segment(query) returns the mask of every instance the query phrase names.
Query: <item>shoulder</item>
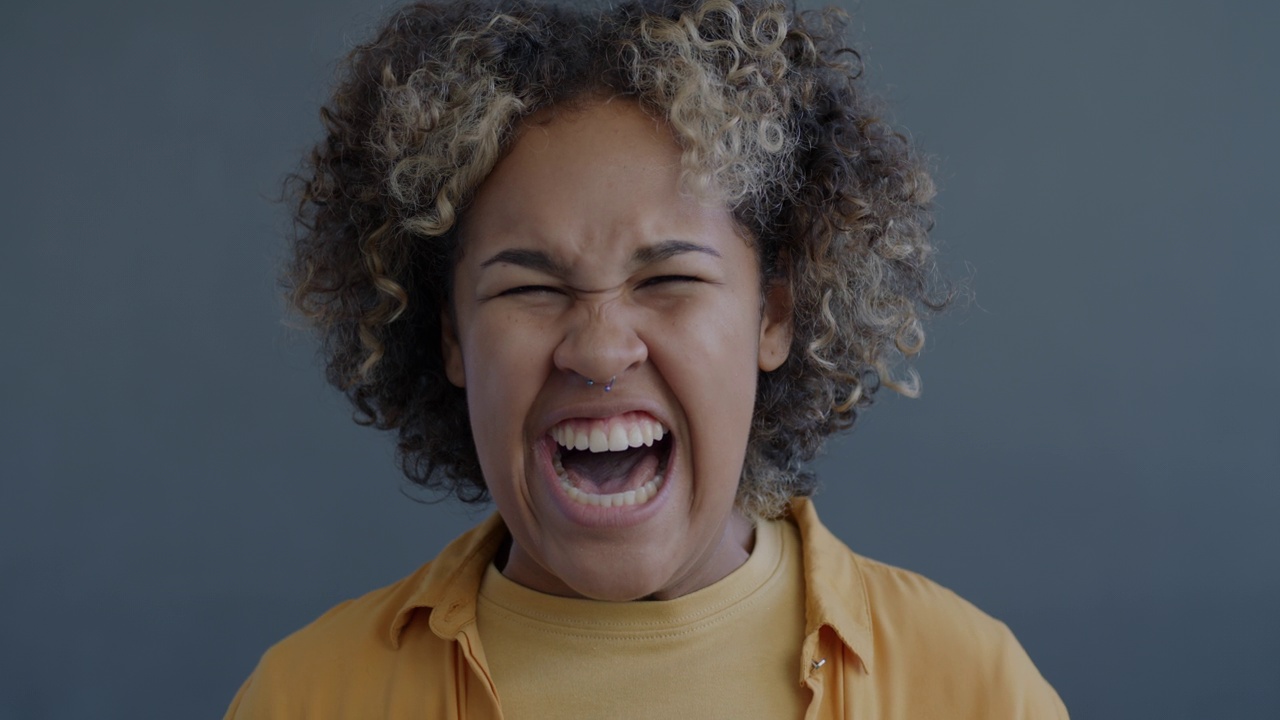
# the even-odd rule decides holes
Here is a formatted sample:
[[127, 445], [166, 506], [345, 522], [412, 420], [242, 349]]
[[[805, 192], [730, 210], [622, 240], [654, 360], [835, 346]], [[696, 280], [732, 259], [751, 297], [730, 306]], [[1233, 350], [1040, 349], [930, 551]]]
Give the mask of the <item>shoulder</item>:
[[269, 648], [235, 697], [226, 718], [340, 717], [336, 710], [355, 699], [362, 705], [360, 678], [387, 673], [398, 660], [399, 639], [393, 627], [398, 615], [422, 577], [431, 567], [427, 564], [411, 575], [395, 583], [339, 604]]
[[226, 718], [267, 718], [306, 717], [314, 719], [382, 715], [407, 703], [421, 710], [429, 697], [443, 703], [455, 672], [456, 638], [474, 623], [474, 603], [481, 576], [504, 531], [495, 516], [450, 543], [436, 558], [401, 580], [338, 605], [268, 649], [232, 703]]
[[853, 552], [819, 522], [810, 502], [793, 503], [792, 514], [800, 527], [805, 548], [807, 601], [811, 611], [822, 613], [821, 621], [833, 625], [868, 670], [857, 682], [872, 682], [878, 695], [909, 698], [914, 717], [989, 718], [1067, 718], [1066, 712], [1056, 693], [1040, 674], [1009, 628], [949, 589], [917, 573], [871, 559]]
[[[420, 582], [420, 578], [432, 567], [430, 562], [407, 577], [359, 597], [339, 603], [305, 626], [294, 632], [269, 649], [263, 660], [298, 668], [315, 669], [322, 665], [344, 662], [343, 658], [335, 658], [334, 655], [357, 656], [377, 655], [395, 650], [392, 631], [393, 623]], [[346, 652], [335, 653], [340, 649]]]
[[887, 673], [900, 678], [909, 678], [913, 686], [932, 685], [930, 694], [951, 706], [952, 717], [966, 717], [960, 708], [969, 708], [972, 717], [997, 718], [1067, 718], [1067, 713], [1058, 695], [1041, 675], [1010, 629], [949, 589], [917, 573], [860, 556], [850, 551], [862, 572], [871, 612], [878, 673]]
[[870, 609], [873, 627], [878, 643], [908, 643], [908, 647], [925, 647], [935, 651], [953, 651], [965, 648], [970, 655], [1000, 652], [1012, 639], [1012, 634], [1004, 624], [994, 619], [954, 592], [922, 575], [847, 551], [854, 559], [860, 571]]

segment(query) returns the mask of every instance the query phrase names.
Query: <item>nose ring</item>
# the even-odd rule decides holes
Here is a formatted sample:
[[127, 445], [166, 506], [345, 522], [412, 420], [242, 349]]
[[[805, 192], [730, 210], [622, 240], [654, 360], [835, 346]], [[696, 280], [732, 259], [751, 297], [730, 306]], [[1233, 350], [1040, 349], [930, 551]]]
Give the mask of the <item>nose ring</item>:
[[[604, 386], [604, 392], [611, 392], [613, 386], [616, 380], [616, 376], [612, 376], [609, 380]], [[594, 386], [596, 383], [596, 381], [590, 378], [586, 378], [586, 384], [589, 386]]]

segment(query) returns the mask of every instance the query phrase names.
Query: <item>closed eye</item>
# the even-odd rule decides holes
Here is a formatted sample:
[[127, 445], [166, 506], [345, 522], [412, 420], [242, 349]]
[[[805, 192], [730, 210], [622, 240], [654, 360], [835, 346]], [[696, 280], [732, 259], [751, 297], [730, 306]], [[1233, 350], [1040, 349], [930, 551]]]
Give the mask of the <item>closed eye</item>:
[[563, 291], [550, 286], [540, 285], [522, 285], [505, 290], [497, 294], [497, 296], [511, 296], [541, 294], [563, 294]]
[[702, 282], [701, 278], [685, 275], [661, 275], [644, 280], [640, 285], [642, 287], [648, 287], [665, 284], [678, 283], [691, 283]]

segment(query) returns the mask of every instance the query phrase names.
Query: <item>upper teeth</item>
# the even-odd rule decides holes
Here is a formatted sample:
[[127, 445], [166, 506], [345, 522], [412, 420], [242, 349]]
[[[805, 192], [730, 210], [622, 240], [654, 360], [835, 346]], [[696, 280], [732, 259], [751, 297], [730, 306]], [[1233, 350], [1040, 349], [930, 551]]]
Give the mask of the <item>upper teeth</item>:
[[551, 429], [550, 434], [560, 446], [570, 449], [585, 450], [595, 453], [610, 451], [619, 451], [642, 446], [649, 446], [663, 438], [667, 431], [661, 423], [640, 413], [629, 413], [612, 418], [589, 420], [577, 419], [564, 421]]

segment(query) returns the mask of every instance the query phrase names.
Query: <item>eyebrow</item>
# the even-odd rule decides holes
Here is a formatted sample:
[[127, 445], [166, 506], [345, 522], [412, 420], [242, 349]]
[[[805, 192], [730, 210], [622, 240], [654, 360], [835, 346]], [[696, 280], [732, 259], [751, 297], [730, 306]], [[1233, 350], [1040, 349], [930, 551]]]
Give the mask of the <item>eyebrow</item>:
[[[504, 263], [518, 266], [560, 277], [566, 277], [569, 273], [569, 268], [544, 251], [538, 250], [515, 248], [500, 251], [481, 263], [481, 269], [495, 264]], [[696, 252], [720, 258], [720, 253], [712, 247], [687, 241], [675, 240], [668, 240], [640, 248], [633, 253], [631, 264], [638, 266], [646, 265], [662, 261], [685, 253]]]
[[640, 248], [633, 254], [632, 263], [636, 265], [646, 265], [665, 260], [678, 255], [690, 252], [697, 252], [707, 254], [717, 258], [721, 257], [720, 253], [711, 247], [686, 241], [674, 240], [667, 240], [653, 245]]
[[568, 268], [543, 251], [527, 249], [507, 249], [499, 252], [481, 263], [480, 268], [486, 268], [494, 264], [505, 263], [531, 269], [552, 275], [563, 277], [568, 274]]

